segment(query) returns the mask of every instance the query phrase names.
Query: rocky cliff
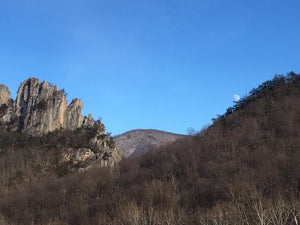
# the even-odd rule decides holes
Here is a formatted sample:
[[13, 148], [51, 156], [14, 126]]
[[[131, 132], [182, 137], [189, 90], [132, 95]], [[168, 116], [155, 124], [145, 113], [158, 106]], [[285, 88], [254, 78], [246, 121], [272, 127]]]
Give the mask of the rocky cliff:
[[3, 85], [0, 85], [0, 107], [3, 104], [8, 104], [8, 103], [11, 98], [11, 94], [7, 86]]
[[20, 131], [24, 131], [30, 134], [39, 135], [59, 129], [69, 129], [74, 130], [85, 125], [92, 126], [97, 123], [91, 116], [85, 117], [81, 114], [83, 107], [83, 102], [79, 99], [74, 99], [69, 106], [64, 90], [59, 90], [57, 86], [54, 86], [45, 81], [41, 83], [37, 78], [32, 78], [25, 81], [20, 85], [14, 107], [14, 114], [10, 121], [17, 121], [18, 129]]
[[10, 90], [4, 85], [0, 85], [0, 123], [6, 126], [10, 130], [22, 132], [34, 136], [40, 136], [58, 130], [66, 130], [87, 129], [92, 128], [96, 130], [92, 138], [90, 137], [91, 146], [93, 146], [93, 152], [89, 149], [82, 151], [82, 148], [69, 150], [61, 157], [70, 161], [74, 160], [74, 163], [83, 162], [93, 162], [89, 165], [85, 164], [84, 168], [99, 166], [110, 166], [120, 161], [120, 156], [111, 137], [105, 134], [105, 125], [99, 120], [94, 120], [91, 114], [87, 117], [82, 115], [83, 103], [80, 99], [73, 99], [69, 105], [64, 90], [59, 90], [57, 86], [52, 85], [46, 81], [41, 82], [36, 78], [30, 78], [21, 84], [18, 91], [16, 101], [12, 100]]
[[11, 119], [13, 114], [14, 108], [13, 100], [11, 98], [11, 94], [7, 86], [3, 85], [0, 85], [0, 123], [10, 123]]

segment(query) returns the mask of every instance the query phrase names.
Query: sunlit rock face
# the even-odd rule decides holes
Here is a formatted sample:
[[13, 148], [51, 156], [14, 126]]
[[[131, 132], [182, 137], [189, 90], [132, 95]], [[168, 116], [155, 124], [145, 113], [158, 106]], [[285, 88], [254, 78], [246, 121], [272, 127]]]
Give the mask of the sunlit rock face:
[[116, 165], [121, 159], [121, 157], [118, 152], [114, 148], [110, 151], [104, 151], [94, 152], [90, 149], [84, 148], [75, 149], [69, 148], [65, 150], [61, 156], [61, 162], [65, 162], [70, 163], [77, 166], [76, 167], [80, 171], [84, 171], [92, 168], [103, 167], [112, 167]]
[[5, 85], [0, 85], [0, 106], [4, 104], [8, 104], [8, 102], [9, 102], [11, 98], [11, 94], [7, 86]]
[[14, 106], [13, 101], [11, 98], [11, 94], [7, 86], [5, 85], [0, 85], [0, 123], [6, 124], [11, 122], [10, 121], [14, 111]]
[[24, 131], [30, 134], [36, 135], [45, 133], [53, 131], [57, 129], [63, 128], [63, 124], [65, 119], [65, 114], [67, 107], [67, 100], [63, 91], [59, 91], [57, 87], [50, 85], [47, 81], [40, 83], [38, 79], [32, 78], [22, 83], [18, 91], [15, 107], [16, 107], [15, 116], [17, 118], [19, 118], [19, 125], [18, 129], [21, 131]]
[[32, 78], [23, 82], [19, 88], [15, 105], [15, 112], [14, 117], [19, 119], [19, 125], [18, 129], [21, 131], [25, 131], [34, 135], [42, 134], [59, 129], [69, 129], [74, 130], [86, 124], [93, 126], [97, 122], [91, 117], [85, 117], [82, 115], [83, 103], [80, 99], [74, 99], [69, 106], [64, 90], [59, 90], [57, 86], [54, 86], [45, 81], [41, 83], [37, 78]]
[[69, 155], [69, 159], [75, 164], [80, 163], [84, 166], [81, 168], [88, 168], [100, 166], [112, 166], [119, 162], [121, 158], [112, 138], [105, 134], [105, 125], [99, 120], [95, 121], [90, 113], [87, 117], [82, 115], [83, 103], [81, 99], [73, 99], [69, 105], [64, 91], [46, 81], [41, 82], [36, 78], [30, 78], [22, 83], [18, 90], [17, 96], [15, 102], [11, 98], [11, 94], [8, 88], [4, 85], [0, 85], [0, 123], [8, 126], [10, 130], [24, 132], [30, 135], [38, 136], [62, 129], [74, 130], [79, 129], [88, 129], [92, 128], [96, 131], [93, 137], [90, 137], [90, 142], [93, 147], [94, 153], [89, 149], [84, 149], [80, 148], [67, 151], [64, 159]]

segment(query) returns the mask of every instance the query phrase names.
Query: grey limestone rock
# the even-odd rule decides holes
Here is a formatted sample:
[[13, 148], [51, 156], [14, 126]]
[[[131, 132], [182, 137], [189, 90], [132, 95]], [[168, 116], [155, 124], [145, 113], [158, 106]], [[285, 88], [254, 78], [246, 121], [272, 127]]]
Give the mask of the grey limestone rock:
[[[11, 121], [15, 124], [17, 130], [33, 135], [40, 135], [59, 129], [67, 129], [74, 130], [83, 127], [89, 127], [101, 124], [99, 121], [95, 121], [91, 115], [87, 117], [82, 115], [83, 103], [81, 99], [74, 99], [69, 106], [64, 90], [59, 90], [57, 86], [51, 85], [48, 81], [41, 82], [36, 78], [30, 78], [22, 83], [19, 88], [15, 103], [11, 99], [11, 95], [8, 89], [5, 85], [0, 85], [0, 106], [5, 105], [3, 109], [10, 105], [10, 113], [7, 112], [0, 114], [0, 122]], [[104, 124], [101, 129], [105, 130]]]
[[9, 102], [11, 98], [11, 94], [7, 86], [5, 85], [0, 85], [0, 106], [4, 104], [8, 104], [8, 102]]
[[[85, 125], [83, 124], [85, 117], [81, 114], [83, 107], [83, 102], [79, 99], [74, 99], [69, 106], [64, 90], [59, 90], [57, 86], [53, 86], [46, 81], [40, 83], [37, 78], [31, 78], [22, 83], [19, 89], [15, 106], [15, 117], [20, 118], [19, 130], [28, 132], [29, 133], [35, 135], [43, 134], [49, 132], [59, 129], [69, 129], [74, 130]], [[94, 121], [89, 121], [89, 125], [93, 125], [97, 122], [93, 120]]]
[[67, 100], [64, 91], [58, 90], [58, 87], [50, 85], [47, 81], [40, 83], [37, 78], [32, 78], [22, 83], [18, 91], [17, 97], [15, 105], [15, 117], [19, 119], [18, 129], [33, 135], [38, 135], [53, 131], [57, 129], [64, 128], [65, 118], [65, 114], [67, 107]]
[[7, 86], [5, 85], [0, 85], [0, 123], [1, 123], [5, 124], [10, 123], [12, 115], [13, 115], [14, 108], [13, 101], [11, 98], [11, 94]]

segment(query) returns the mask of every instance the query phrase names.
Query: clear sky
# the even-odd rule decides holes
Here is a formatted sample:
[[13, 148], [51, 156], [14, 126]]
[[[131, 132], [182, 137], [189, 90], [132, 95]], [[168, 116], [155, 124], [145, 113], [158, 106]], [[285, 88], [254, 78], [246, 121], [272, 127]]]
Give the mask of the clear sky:
[[157, 0], [0, 0], [0, 82], [8, 85], [14, 97], [21, 82], [30, 77], [37, 77], [41, 80], [46, 80], [66, 90], [69, 101], [79, 96], [85, 103], [84, 114], [92, 113], [95, 119], [102, 118], [109, 132], [115, 135], [135, 128], [151, 128], [186, 134], [187, 128], [192, 127], [197, 130], [210, 123], [212, 118], [219, 114], [223, 114], [227, 108], [233, 104], [235, 94], [243, 96], [254, 87], [278, 74], [285, 74], [290, 71], [300, 72], [300, 0], [294, 0]]

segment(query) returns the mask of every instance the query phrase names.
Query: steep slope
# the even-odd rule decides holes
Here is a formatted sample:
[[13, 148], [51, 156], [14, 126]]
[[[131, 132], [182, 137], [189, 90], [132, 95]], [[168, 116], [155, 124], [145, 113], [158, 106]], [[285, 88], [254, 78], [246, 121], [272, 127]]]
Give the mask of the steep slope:
[[122, 157], [126, 158], [132, 155], [136, 155], [134, 156], [140, 155], [151, 150], [159, 147], [168, 143], [173, 142], [180, 138], [185, 136], [173, 133], [158, 130], [150, 129], [136, 129], [138, 130], [133, 130], [114, 137], [117, 146], [120, 153]]
[[108, 171], [97, 169], [59, 179], [43, 182], [10, 195], [3, 195], [0, 199], [0, 213], [4, 219], [12, 224], [104, 224], [113, 225], [150, 224], [154, 225], [167, 224], [180, 225], [184, 224], [195, 225], [227, 225], [231, 224], [254, 225], [262, 224], [275, 225], [299, 225], [300, 198], [300, 74], [291, 73], [286, 77], [278, 76], [254, 89], [244, 98], [228, 109], [225, 114], [215, 119], [213, 125], [197, 135], [184, 138], [138, 157], [130, 157], [121, 162], [118, 169]]

